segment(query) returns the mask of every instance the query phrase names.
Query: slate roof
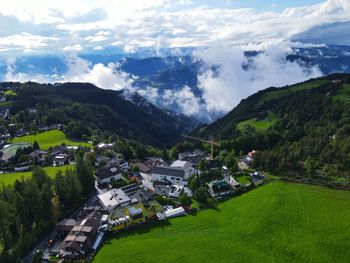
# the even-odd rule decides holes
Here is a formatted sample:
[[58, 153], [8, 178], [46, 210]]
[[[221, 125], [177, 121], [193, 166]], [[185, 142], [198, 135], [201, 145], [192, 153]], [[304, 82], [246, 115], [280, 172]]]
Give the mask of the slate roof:
[[102, 180], [110, 177], [119, 173], [120, 173], [120, 170], [116, 168], [112, 168], [107, 167], [99, 169], [96, 172], [96, 177], [97, 177]]
[[158, 166], [158, 167], [153, 168], [152, 173], [154, 174], [158, 174], [168, 176], [181, 177], [182, 179], [185, 175], [185, 173], [184, 169], [180, 168], [170, 167], [162, 167]]

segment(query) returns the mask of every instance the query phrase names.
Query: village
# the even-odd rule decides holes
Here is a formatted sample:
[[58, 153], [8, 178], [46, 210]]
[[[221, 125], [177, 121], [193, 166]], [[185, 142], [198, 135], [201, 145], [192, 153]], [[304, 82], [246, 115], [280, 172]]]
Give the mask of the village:
[[[88, 259], [102, 246], [105, 239], [109, 237], [117, 236], [120, 232], [125, 231], [140, 224], [182, 216], [197, 212], [200, 204], [193, 204], [194, 199], [200, 200], [201, 196], [195, 196], [199, 191], [193, 188], [193, 178], [199, 178], [205, 173], [214, 172], [216, 178], [205, 184], [204, 198], [217, 201], [223, 200], [245, 192], [263, 183], [267, 178], [259, 172], [249, 169], [249, 164], [254, 157], [255, 151], [251, 152], [238, 161], [239, 171], [233, 175], [219, 160], [212, 160], [211, 155], [204, 151], [197, 149], [191, 151], [178, 153], [178, 159], [169, 163], [158, 157], [149, 157], [144, 160], [125, 160], [117, 158], [110, 158], [102, 154], [114, 144], [101, 143], [96, 146], [101, 154], [96, 156], [95, 186], [96, 193], [85, 206], [70, 218], [66, 218], [57, 224], [55, 230], [45, 245], [43, 253], [43, 261], [53, 262], [65, 259]], [[65, 162], [56, 162], [57, 155], [51, 165], [63, 165]], [[206, 163], [206, 170], [200, 167], [201, 163]], [[65, 154], [63, 150], [58, 156]], [[63, 145], [60, 149], [64, 149]]]
[[[35, 142], [33, 144], [20, 142], [14, 143], [10, 139], [31, 135], [14, 127], [16, 134], [2, 134], [1, 154], [0, 161], [1, 173], [13, 172], [18, 173], [30, 171], [34, 166], [64, 168], [75, 164], [75, 158], [78, 150], [84, 153], [84, 160], [93, 154], [94, 158], [95, 192], [77, 209], [68, 217], [57, 223], [55, 230], [39, 243], [23, 261], [30, 262], [35, 254], [40, 253], [44, 262], [57, 262], [62, 260], [89, 259], [102, 245], [105, 240], [140, 224], [162, 220], [167, 220], [174, 217], [185, 216], [214, 205], [218, 202], [241, 194], [263, 183], [267, 178], [259, 172], [252, 169], [250, 165], [256, 153], [254, 150], [239, 158], [234, 172], [221, 161], [214, 157], [213, 147], [218, 144], [208, 141], [200, 141], [211, 144], [212, 148], [210, 153], [204, 150], [196, 149], [180, 152], [177, 159], [168, 160], [155, 156], [142, 159], [130, 159], [126, 160], [119, 155], [110, 155], [111, 151], [114, 147], [114, 143], [98, 143], [93, 148], [81, 146], [57, 145], [44, 150]], [[58, 131], [64, 133], [63, 125], [57, 124], [48, 127], [41, 127], [39, 132]], [[197, 139], [192, 137], [186, 136], [190, 139]]]

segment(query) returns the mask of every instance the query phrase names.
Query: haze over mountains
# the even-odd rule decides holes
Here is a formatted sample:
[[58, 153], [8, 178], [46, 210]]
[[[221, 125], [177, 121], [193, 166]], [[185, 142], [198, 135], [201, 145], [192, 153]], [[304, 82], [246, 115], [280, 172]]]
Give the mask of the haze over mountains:
[[[312, 77], [316, 77], [335, 72], [350, 72], [350, 46], [321, 45], [314, 47], [295, 48], [288, 50], [244, 51], [233, 47], [229, 50], [207, 49], [196, 51], [191, 55], [159, 57], [125, 57], [121, 54], [108, 55], [98, 54], [59, 56], [26, 56], [11, 60], [2, 61], [0, 65], [0, 73], [5, 76], [5, 80], [21, 81], [56, 82], [73, 81], [90, 82], [103, 89], [124, 90], [124, 94], [127, 99], [133, 98], [130, 94], [137, 93], [158, 107], [184, 115], [201, 122], [211, 122], [227, 113], [243, 99], [257, 91], [272, 86], [281, 86], [300, 82]], [[230, 53], [233, 58], [226, 58], [226, 53]]]
[[48, 4], [36, 2], [29, 4], [23, 0], [21, 10], [11, 3], [4, 4], [0, 13], [0, 22], [6, 26], [0, 29], [0, 71], [1, 81], [72, 82], [89, 82], [103, 89], [124, 90], [126, 98], [130, 100], [130, 94], [136, 92], [158, 107], [184, 115], [200, 122], [211, 122], [227, 113], [243, 99], [260, 90], [272, 86], [280, 87], [334, 72], [349, 72], [350, 44], [347, 30], [350, 19], [350, 3], [346, 0], [285, 1], [281, 4], [270, 1], [226, 1], [222, 3], [207, 1], [129, 1], [125, 3], [110, 1], [68, 4], [57, 0]]

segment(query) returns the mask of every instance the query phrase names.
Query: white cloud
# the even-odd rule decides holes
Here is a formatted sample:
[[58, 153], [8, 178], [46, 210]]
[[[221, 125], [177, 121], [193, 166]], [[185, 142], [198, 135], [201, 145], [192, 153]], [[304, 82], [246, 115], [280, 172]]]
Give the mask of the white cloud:
[[7, 72], [4, 78], [4, 81], [16, 81], [23, 82], [32, 81], [41, 83], [60, 82], [86, 82], [91, 83], [103, 89], [121, 90], [124, 89], [132, 89], [133, 78], [126, 73], [119, 70], [117, 64], [110, 63], [106, 66], [100, 63], [92, 65], [91, 63], [79, 57], [75, 53], [71, 53], [64, 58], [68, 69], [66, 73], [60, 76], [55, 73], [50, 75], [36, 74], [29, 74], [16, 71], [16, 60], [12, 58], [7, 60]]
[[179, 28], [174, 28], [176, 29], [173, 29], [172, 33], [174, 36], [183, 34], [187, 31]]
[[81, 45], [79, 44], [74, 44], [76, 45], [68, 46], [65, 47], [64, 46], [63, 51], [67, 52], [68, 51], [72, 51], [77, 52], [82, 50], [83, 49]]
[[288, 51], [287, 47], [272, 46], [262, 53], [250, 59], [244, 56], [243, 50], [236, 47], [229, 47], [218, 45], [208, 50], [198, 52], [197, 56], [205, 62], [208, 67], [199, 77], [199, 86], [203, 92], [203, 96], [208, 112], [217, 113], [226, 113], [239, 103], [243, 99], [260, 90], [272, 86], [278, 87], [303, 81], [310, 78], [321, 76], [322, 74], [318, 68], [314, 67], [306, 69], [295, 62], [290, 62], [286, 60], [286, 55]]
[[[306, 31], [313, 27], [330, 23], [350, 21], [350, 2], [346, 0], [328, 0], [321, 4], [287, 9], [283, 13], [273, 12], [257, 12], [252, 9], [241, 9], [215, 8], [201, 5], [195, 2], [189, 5], [190, 1], [149, 0], [145, 1], [136, 0], [120, 1], [105, 0], [97, 1], [88, 1], [84, 0], [70, 1], [53, 0], [49, 1], [30, 1], [19, 0], [15, 1], [6, 1], [2, 4], [0, 12], [6, 19], [0, 21], [4, 24], [3, 37], [9, 38], [13, 35], [18, 36], [19, 32], [8, 34], [10, 29], [15, 32], [19, 27], [29, 34], [38, 38], [36, 43], [43, 44], [52, 52], [79, 44], [84, 49], [93, 49], [88, 44], [97, 43], [104, 48], [114, 46], [122, 46], [128, 52], [136, 52], [146, 41], [157, 46], [146, 45], [154, 48], [179, 47], [200, 47], [209, 46], [219, 41], [239, 45], [256, 44], [277, 40], [287, 41], [295, 35]], [[12, 46], [0, 41], [0, 50], [17, 51], [18, 45]], [[38, 52], [42, 52], [41, 46], [32, 44], [30, 48]], [[59, 42], [46, 39], [50, 37], [59, 38]], [[14, 19], [18, 20], [14, 25]], [[163, 39], [159, 42], [159, 38]]]
[[204, 114], [204, 112], [202, 112], [202, 106], [200, 102], [200, 98], [195, 96], [190, 87], [186, 86], [185, 86], [180, 90], [166, 90], [162, 96], [161, 97], [164, 106], [168, 106], [168, 107], [174, 104], [178, 107], [179, 107], [182, 113], [188, 116], [198, 116]]
[[106, 89], [118, 90], [130, 88], [132, 85], [133, 80], [126, 72], [122, 72], [118, 69], [116, 64], [110, 63], [106, 66], [100, 63], [92, 65], [87, 61], [81, 58], [74, 54], [72, 54], [68, 56], [67, 55], [66, 60], [68, 68], [68, 72], [63, 76], [61, 81], [78, 82], [88, 82], [93, 84], [101, 88]]
[[51, 43], [55, 42], [59, 39], [55, 37], [45, 37], [38, 35], [33, 35], [29, 33], [20, 33], [22, 34], [17, 34], [4, 37], [0, 37], [0, 49], [11, 50], [23, 50], [28, 49], [34, 50], [39, 48], [41, 49], [46, 47]]

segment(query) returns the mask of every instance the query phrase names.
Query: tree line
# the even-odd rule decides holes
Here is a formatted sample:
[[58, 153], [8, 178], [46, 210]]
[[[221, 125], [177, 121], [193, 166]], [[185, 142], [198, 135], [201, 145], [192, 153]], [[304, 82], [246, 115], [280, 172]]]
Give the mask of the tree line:
[[20, 262], [20, 258], [30, 249], [31, 245], [52, 229], [59, 220], [77, 206], [94, 191], [94, 180], [92, 164], [87, 161], [84, 161], [82, 155], [78, 155], [76, 161], [76, 165], [75, 169], [67, 169], [63, 172], [59, 171], [52, 180], [41, 167], [35, 167], [32, 173], [32, 177], [26, 180], [16, 181], [13, 186], [6, 186], [3, 184], [0, 193], [0, 244], [2, 247], [0, 254], [0, 262]]

